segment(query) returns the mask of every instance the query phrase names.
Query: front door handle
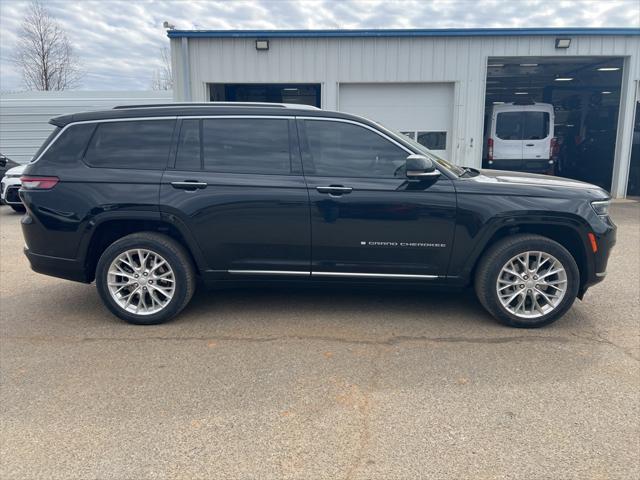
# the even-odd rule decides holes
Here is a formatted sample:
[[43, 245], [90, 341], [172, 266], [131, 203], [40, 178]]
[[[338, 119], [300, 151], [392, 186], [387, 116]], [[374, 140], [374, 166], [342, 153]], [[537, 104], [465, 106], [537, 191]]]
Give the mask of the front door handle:
[[328, 194], [334, 196], [338, 196], [351, 193], [353, 189], [350, 187], [339, 186], [338, 185], [334, 186], [319, 186], [315, 188], [319, 193]]
[[536, 145], [535, 144], [526, 144], [527, 147], [531, 147]]
[[208, 184], [205, 182], [201, 182], [193, 180], [187, 180], [181, 181], [171, 182], [171, 186], [176, 189], [193, 190], [206, 188]]

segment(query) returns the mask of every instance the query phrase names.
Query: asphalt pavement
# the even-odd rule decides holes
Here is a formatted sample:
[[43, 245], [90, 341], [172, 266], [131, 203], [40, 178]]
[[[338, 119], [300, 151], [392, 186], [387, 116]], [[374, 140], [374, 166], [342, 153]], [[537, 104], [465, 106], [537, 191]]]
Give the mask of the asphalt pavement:
[[539, 330], [517, 330], [498, 325], [484, 312], [471, 291], [448, 293], [340, 289], [322, 290], [263, 289], [198, 292], [190, 306], [172, 323], [150, 327], [129, 326], [112, 316], [102, 305], [94, 287], [34, 274], [23, 256], [18, 214], [0, 206], [0, 479], [421, 479], [640, 479], [640, 202], [626, 201], [613, 206], [613, 218], [620, 228], [605, 282], [594, 287], [559, 322]]

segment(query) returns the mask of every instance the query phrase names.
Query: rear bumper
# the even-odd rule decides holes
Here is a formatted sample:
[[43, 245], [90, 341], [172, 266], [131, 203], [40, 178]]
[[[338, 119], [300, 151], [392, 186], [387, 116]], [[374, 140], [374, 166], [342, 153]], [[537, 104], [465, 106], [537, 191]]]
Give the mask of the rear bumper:
[[555, 167], [555, 161], [547, 159], [508, 159], [510, 160], [502, 159], [486, 160], [487, 168], [491, 169], [506, 170], [527, 172], [534, 173], [544, 173], [549, 171]]
[[74, 259], [69, 259], [36, 254], [32, 252], [25, 245], [24, 252], [28, 260], [33, 271], [43, 274], [69, 280], [85, 283], [90, 283], [87, 279], [84, 265]]

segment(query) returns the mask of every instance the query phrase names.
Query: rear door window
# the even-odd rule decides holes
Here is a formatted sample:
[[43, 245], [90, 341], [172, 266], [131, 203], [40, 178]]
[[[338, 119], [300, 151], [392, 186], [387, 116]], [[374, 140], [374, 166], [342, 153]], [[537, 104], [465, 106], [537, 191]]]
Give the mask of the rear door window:
[[502, 112], [497, 114], [496, 119], [496, 127], [495, 129], [497, 137], [502, 140], [522, 140], [522, 136], [524, 128], [524, 121], [523, 112]]
[[526, 140], [537, 140], [546, 138], [549, 133], [549, 113], [540, 111], [527, 111], [523, 113], [524, 120], [523, 139]]
[[496, 136], [502, 140], [537, 140], [546, 138], [549, 133], [550, 116], [548, 112], [536, 111], [523, 111], [519, 112], [506, 112], [498, 113], [496, 119]]
[[199, 170], [202, 168], [201, 143], [200, 127], [202, 123], [197, 119], [187, 119], [182, 121], [178, 142], [175, 168], [181, 170]]
[[203, 166], [205, 170], [217, 172], [236, 173], [269, 174], [291, 175], [291, 161], [288, 119], [240, 118], [212, 119], [202, 119]]
[[99, 123], [89, 145], [85, 157], [85, 162], [93, 167], [160, 170], [165, 169], [169, 155], [175, 123], [174, 119], [165, 120], [120, 121]]

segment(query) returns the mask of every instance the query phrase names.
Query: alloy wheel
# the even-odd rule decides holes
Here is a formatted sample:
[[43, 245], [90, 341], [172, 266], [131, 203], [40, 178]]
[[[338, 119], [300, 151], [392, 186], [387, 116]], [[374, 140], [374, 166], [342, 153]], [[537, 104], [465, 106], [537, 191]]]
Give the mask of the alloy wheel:
[[500, 303], [506, 310], [517, 317], [531, 319], [538, 318], [546, 315], [558, 307], [565, 295], [567, 288], [567, 273], [560, 261], [548, 253], [539, 251], [529, 251], [518, 254], [507, 261], [500, 271], [495, 285]]
[[149, 315], [162, 311], [171, 301], [175, 292], [175, 274], [169, 263], [159, 253], [146, 249], [132, 249], [119, 254], [111, 263], [108, 270], [107, 279], [109, 293], [118, 306], [128, 312], [138, 315]]

